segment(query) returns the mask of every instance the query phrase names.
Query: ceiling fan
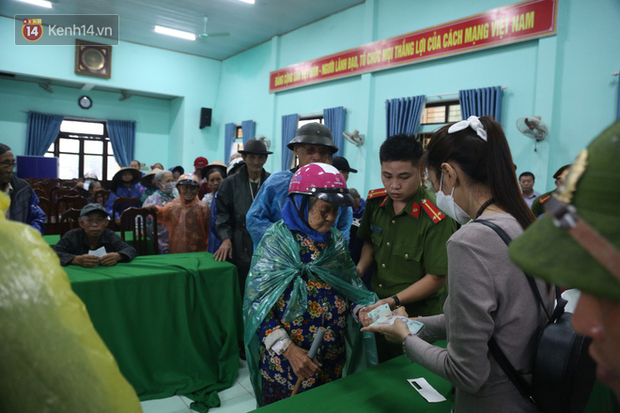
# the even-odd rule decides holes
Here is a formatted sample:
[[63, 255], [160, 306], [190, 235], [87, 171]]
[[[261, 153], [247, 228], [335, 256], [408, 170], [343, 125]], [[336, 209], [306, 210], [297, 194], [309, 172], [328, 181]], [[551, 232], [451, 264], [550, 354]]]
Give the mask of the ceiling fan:
[[204, 17], [204, 21], [203, 32], [201, 33], [196, 36], [202, 39], [206, 39], [210, 37], [214, 37], [229, 36], [230, 34], [229, 32], [209, 33], [206, 32], [207, 28], [207, 24], [208, 18], [207, 16]]

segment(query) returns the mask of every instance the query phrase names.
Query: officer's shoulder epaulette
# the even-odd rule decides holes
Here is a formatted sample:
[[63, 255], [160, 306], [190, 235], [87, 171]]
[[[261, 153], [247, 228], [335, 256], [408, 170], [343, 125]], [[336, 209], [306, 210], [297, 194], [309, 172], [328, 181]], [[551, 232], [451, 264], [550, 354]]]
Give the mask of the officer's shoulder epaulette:
[[436, 224], [445, 218], [445, 216], [439, 208], [433, 204], [430, 200], [426, 199], [422, 199], [421, 203], [424, 210], [428, 214], [432, 221]]
[[549, 195], [544, 196], [539, 199], [539, 203], [542, 204], [546, 203], [551, 197], [550, 193]]
[[379, 189], [375, 189], [368, 192], [367, 200], [369, 200], [383, 196], [387, 196], [387, 192], [384, 187]]

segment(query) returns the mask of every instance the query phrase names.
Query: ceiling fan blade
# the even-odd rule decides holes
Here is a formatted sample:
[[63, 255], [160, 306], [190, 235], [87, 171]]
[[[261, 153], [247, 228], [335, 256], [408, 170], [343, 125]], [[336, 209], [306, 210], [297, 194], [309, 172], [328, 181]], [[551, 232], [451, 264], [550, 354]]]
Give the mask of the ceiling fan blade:
[[206, 35], [209, 37], [215, 37], [230, 36], [230, 33], [228, 32], [222, 32], [218, 33], [212, 33]]

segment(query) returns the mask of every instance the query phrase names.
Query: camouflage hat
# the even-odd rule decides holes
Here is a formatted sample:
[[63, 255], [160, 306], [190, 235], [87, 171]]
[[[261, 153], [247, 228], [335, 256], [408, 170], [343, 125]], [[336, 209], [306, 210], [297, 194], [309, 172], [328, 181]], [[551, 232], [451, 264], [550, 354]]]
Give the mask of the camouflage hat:
[[[620, 121], [607, 129], [579, 154], [571, 167], [563, 185], [547, 204], [547, 214], [533, 224], [519, 237], [514, 240], [509, 249], [510, 258], [527, 274], [564, 287], [577, 288], [588, 294], [620, 301], [620, 266], [615, 262], [620, 260], [620, 171], [616, 165], [620, 152]], [[606, 254], [603, 258], [601, 252]]]

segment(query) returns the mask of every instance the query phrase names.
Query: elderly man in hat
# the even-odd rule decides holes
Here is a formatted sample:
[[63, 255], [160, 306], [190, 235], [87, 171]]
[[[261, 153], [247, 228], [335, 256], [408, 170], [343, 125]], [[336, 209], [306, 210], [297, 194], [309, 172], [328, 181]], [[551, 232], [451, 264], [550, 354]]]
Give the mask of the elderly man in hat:
[[252, 238], [246, 227], [246, 215], [260, 188], [270, 175], [263, 167], [267, 160], [268, 155], [273, 153], [268, 151], [264, 142], [256, 139], [252, 139], [247, 142], [244, 150], [240, 151], [244, 164], [240, 168], [238, 173], [228, 178], [220, 185], [216, 200], [217, 217], [216, 224], [216, 230], [221, 241], [219, 249], [215, 252], [214, 257], [217, 261], [223, 261], [229, 259], [234, 263], [238, 270], [241, 293], [243, 294], [246, 278], [250, 267], [253, 250]]
[[[261, 188], [246, 217], [247, 225], [255, 247], [257, 246], [266, 230], [274, 223], [282, 218], [281, 211], [288, 198], [288, 188], [294, 173], [300, 168], [308, 164], [318, 162], [331, 164], [333, 154], [338, 151], [330, 130], [327, 126], [316, 122], [306, 124], [297, 130], [295, 137], [286, 146], [293, 151], [298, 159], [298, 166], [290, 170], [279, 171], [270, 176]], [[343, 206], [340, 210], [335, 224], [348, 242], [350, 237], [350, 228], [353, 221], [351, 207]]]
[[59, 257], [62, 266], [77, 265], [85, 267], [110, 266], [120, 262], [128, 262], [137, 256], [137, 251], [126, 243], [114, 232], [108, 229], [109, 216], [104, 207], [99, 204], [92, 203], [85, 206], [82, 210], [79, 217], [79, 228], [67, 232], [53, 248]]
[[154, 206], [148, 207], [157, 212], [158, 221], [168, 227], [169, 237], [169, 254], [178, 253], [207, 251], [209, 238], [209, 223], [210, 211], [208, 206], [199, 200], [197, 196], [199, 185], [198, 179], [195, 175], [185, 174], [180, 176], [177, 182], [177, 189], [180, 196], [162, 207]]
[[616, 164], [620, 154], [620, 121], [606, 130], [578, 155], [571, 167], [560, 192], [553, 195], [546, 205], [546, 214], [512, 242], [509, 248], [510, 258], [529, 275], [540, 278], [563, 287], [571, 287], [581, 290], [581, 296], [571, 320], [576, 332], [590, 337], [592, 341], [589, 350], [592, 357], [597, 364], [597, 376], [600, 381], [608, 385], [620, 400], [620, 277], [620, 217], [618, 206], [620, 198], [620, 176]]
[[142, 192], [139, 182], [142, 177], [141, 172], [137, 169], [130, 167], [126, 167], [121, 169], [113, 176], [112, 183], [111, 192], [106, 205], [106, 211], [112, 219], [116, 219], [121, 214], [123, 210], [136, 205], [128, 205], [122, 204], [117, 206], [115, 210], [113, 210], [115, 200], [120, 197], [133, 198], [139, 198], [137, 203], [141, 205], [140, 199]]

